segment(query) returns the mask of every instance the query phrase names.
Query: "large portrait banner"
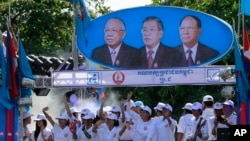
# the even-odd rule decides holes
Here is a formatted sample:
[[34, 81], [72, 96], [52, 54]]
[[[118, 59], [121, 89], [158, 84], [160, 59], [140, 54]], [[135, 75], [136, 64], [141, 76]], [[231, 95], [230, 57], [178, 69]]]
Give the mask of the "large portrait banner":
[[146, 6], [140, 7], [119, 10], [99, 17], [90, 21], [88, 25], [84, 24], [85, 21], [77, 16], [76, 21], [77, 45], [81, 53], [88, 59], [100, 65], [110, 69], [134, 69], [166, 69], [176, 67], [193, 67], [206, 65], [214, 63], [220, 60], [230, 52], [233, 40], [233, 32], [231, 26], [220, 18], [201, 12], [180, 7], [160, 6]]

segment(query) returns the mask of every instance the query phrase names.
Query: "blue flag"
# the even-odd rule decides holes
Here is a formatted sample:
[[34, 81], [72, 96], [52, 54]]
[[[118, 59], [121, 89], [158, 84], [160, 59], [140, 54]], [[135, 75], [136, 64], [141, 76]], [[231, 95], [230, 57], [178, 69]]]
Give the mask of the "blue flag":
[[240, 13], [246, 15], [250, 16], [250, 0], [241, 0], [240, 3]]
[[3, 53], [3, 49], [4, 51], [2, 44], [0, 44], [0, 105], [4, 106], [5, 108], [10, 109], [13, 107], [12, 103], [10, 101], [10, 95], [9, 90], [6, 83], [7, 75], [7, 67], [4, 54]]
[[248, 114], [249, 106], [248, 98], [249, 84], [247, 74], [244, 67], [242, 54], [240, 51], [240, 49], [238, 43], [236, 39], [236, 34], [234, 37], [234, 45], [235, 63], [235, 69], [236, 83], [238, 95], [238, 124], [240, 124], [244, 125], [249, 124], [249, 112]]
[[[34, 80], [34, 79], [31, 67], [29, 62], [26, 56], [26, 53], [24, 49], [23, 45], [21, 41], [21, 39], [19, 39], [19, 65], [20, 77], [20, 81], [24, 78], [28, 78], [32, 80]], [[21, 91], [21, 97], [27, 96], [31, 96], [32, 92], [31, 88], [23, 88], [22, 86]]]
[[[90, 16], [87, 8], [85, 4], [84, 0], [75, 0], [74, 7], [75, 11], [74, 9], [75, 15], [75, 23], [77, 39], [77, 45], [86, 45], [86, 47], [88, 43], [87, 36], [87, 32], [86, 32], [90, 22]], [[77, 46], [79, 47], [77, 48], [83, 48], [81, 47]]]

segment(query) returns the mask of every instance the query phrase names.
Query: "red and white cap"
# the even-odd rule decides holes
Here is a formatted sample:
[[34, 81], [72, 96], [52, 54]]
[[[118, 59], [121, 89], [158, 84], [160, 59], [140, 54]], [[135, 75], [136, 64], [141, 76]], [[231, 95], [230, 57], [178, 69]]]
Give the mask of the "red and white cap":
[[38, 114], [36, 119], [33, 121], [37, 121], [46, 120], [46, 118], [44, 114]]

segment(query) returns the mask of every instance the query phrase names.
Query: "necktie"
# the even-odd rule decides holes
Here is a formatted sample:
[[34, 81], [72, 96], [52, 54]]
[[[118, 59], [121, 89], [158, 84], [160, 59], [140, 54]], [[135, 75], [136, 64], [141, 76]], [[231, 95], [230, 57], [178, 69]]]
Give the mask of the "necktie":
[[153, 58], [152, 53], [153, 55], [154, 51], [150, 50], [148, 52], [148, 59], [147, 57], [148, 64], [148, 68], [151, 68], [153, 63]]
[[114, 65], [116, 57], [116, 51], [114, 50], [112, 50], [111, 53], [112, 65]]
[[188, 49], [187, 52], [188, 53], [187, 66], [191, 66], [195, 64], [194, 63], [192, 57], [192, 50]]

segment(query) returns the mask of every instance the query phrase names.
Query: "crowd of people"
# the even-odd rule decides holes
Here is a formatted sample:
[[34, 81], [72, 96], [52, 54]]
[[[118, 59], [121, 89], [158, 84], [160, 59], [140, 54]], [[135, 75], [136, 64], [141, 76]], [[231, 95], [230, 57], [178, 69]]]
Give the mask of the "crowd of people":
[[[217, 140], [217, 128], [229, 128], [230, 125], [235, 125], [237, 121], [237, 116], [234, 111], [234, 103], [232, 100], [228, 100], [221, 102], [215, 102], [211, 95], [205, 95], [202, 100], [202, 102], [191, 102], [183, 105], [182, 109], [174, 109], [169, 103], [160, 102], [152, 109], [141, 101], [132, 101], [133, 92], [129, 91], [127, 94], [127, 99], [121, 101], [119, 105], [108, 105], [106, 100], [102, 99], [100, 107], [97, 111], [91, 111], [90, 107], [85, 107], [82, 109], [76, 109], [78, 107], [70, 106], [65, 93], [63, 100], [66, 112], [62, 112], [58, 117], [52, 117], [49, 112], [49, 107], [44, 107], [34, 120], [36, 126], [34, 131], [30, 131], [26, 126], [32, 122], [31, 118], [33, 115], [27, 111], [23, 113], [23, 139], [26, 141], [164, 141], [189, 141], [193, 140], [200, 141], [212, 141]], [[173, 110], [182, 110], [182, 116], [178, 119], [173, 119], [172, 114]], [[47, 128], [47, 122], [52, 125], [52, 129]]]

